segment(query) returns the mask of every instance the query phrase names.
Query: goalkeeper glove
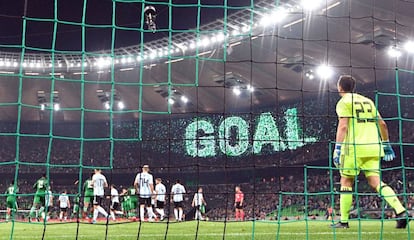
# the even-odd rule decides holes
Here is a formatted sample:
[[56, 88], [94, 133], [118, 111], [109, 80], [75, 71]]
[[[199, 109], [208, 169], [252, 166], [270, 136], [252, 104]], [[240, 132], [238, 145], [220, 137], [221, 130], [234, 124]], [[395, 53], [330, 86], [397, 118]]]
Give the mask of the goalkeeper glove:
[[391, 161], [395, 158], [395, 154], [393, 150], [391, 145], [388, 140], [387, 141], [383, 141], [382, 144], [383, 144], [384, 154], [385, 154], [383, 158], [384, 161]]
[[341, 144], [335, 144], [335, 148], [333, 154], [333, 162], [336, 167], [339, 168], [341, 164], [341, 158], [340, 160], [341, 156]]

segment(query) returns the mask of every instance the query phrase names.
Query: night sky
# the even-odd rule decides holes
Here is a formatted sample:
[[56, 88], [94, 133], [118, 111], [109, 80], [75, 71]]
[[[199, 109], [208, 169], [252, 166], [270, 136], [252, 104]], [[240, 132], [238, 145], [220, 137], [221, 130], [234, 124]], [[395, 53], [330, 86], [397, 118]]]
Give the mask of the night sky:
[[[82, 47], [82, 26], [71, 24], [63, 21], [81, 23], [84, 6], [86, 6], [86, 14], [85, 23], [95, 25], [112, 24], [113, 7], [114, 2], [110, 0], [27, 0], [27, 20], [25, 46], [48, 49], [52, 49], [54, 21], [37, 21], [31, 18], [54, 19], [54, 9], [57, 5], [57, 19], [61, 22], [57, 23], [56, 45], [55, 49], [62, 50], [80, 51]], [[178, 30], [194, 29], [197, 25], [197, 16], [200, 11], [200, 25], [208, 23], [224, 16], [225, 8], [212, 6], [224, 6], [224, 0], [200, 0], [202, 8], [197, 6], [198, 0], [158, 0], [151, 3], [157, 10], [157, 28], [162, 31], [154, 33], [144, 33], [143, 42], [149, 41], [165, 37], [169, 34], [168, 28], [171, 18], [171, 29]], [[138, 30], [141, 26], [142, 7], [146, 5], [140, 1], [122, 0], [115, 3], [115, 21], [117, 26], [135, 28], [135, 31], [115, 30], [115, 48], [139, 44], [141, 40], [141, 34]], [[0, 0], [0, 45], [22, 45], [24, 6], [24, 0]], [[112, 27], [101, 28], [91, 27], [85, 27], [85, 45], [86, 51], [97, 51], [111, 48], [112, 36]], [[228, 14], [233, 14], [236, 10], [231, 7], [250, 7], [254, 0], [227, 0]], [[3, 51], [21, 51], [17, 48], [0, 48]], [[170, 2], [173, 6], [169, 7]]]

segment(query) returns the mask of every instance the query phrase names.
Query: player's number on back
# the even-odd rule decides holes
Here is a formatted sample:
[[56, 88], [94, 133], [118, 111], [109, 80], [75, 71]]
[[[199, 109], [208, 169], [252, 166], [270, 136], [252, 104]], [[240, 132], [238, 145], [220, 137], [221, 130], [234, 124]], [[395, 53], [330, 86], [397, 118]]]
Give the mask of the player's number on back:
[[[372, 119], [372, 110], [373, 108], [371, 103], [367, 101], [362, 102], [356, 101], [355, 103], [354, 101], [355, 108], [355, 112], [357, 117], [357, 121], [358, 123], [375, 122], [375, 119]], [[363, 116], [367, 113], [371, 113], [367, 116]]]

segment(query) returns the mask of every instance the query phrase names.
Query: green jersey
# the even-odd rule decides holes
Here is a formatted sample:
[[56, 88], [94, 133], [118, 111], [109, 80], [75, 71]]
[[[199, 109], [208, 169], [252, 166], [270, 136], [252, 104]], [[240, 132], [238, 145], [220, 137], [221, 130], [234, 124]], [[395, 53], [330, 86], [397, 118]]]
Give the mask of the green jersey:
[[132, 200], [136, 200], [138, 199], [137, 197], [137, 193], [135, 188], [133, 187], [132, 187], [127, 190], [127, 194], [129, 195]]
[[80, 197], [77, 195], [74, 199], [74, 204], [79, 204], [80, 200]]
[[85, 196], [93, 196], [93, 184], [92, 179], [87, 179], [84, 183], [83, 187], [84, 189]]
[[381, 139], [379, 134], [378, 123], [379, 114], [372, 100], [356, 93], [347, 93], [337, 102], [336, 111], [339, 118], [345, 117], [349, 118], [347, 134], [342, 145], [342, 154], [344, 155], [353, 157], [355, 155], [358, 157], [380, 157], [385, 156], [381, 144]]
[[39, 194], [44, 194], [46, 191], [49, 184], [49, 182], [47, 178], [41, 177], [43, 178], [38, 179], [34, 185], [33, 186], [34, 189], [36, 189], [36, 193]]
[[17, 194], [19, 190], [18, 188], [13, 185], [10, 185], [7, 189], [5, 193], [7, 197], [6, 201], [15, 201], [16, 199], [16, 195], [14, 194]]

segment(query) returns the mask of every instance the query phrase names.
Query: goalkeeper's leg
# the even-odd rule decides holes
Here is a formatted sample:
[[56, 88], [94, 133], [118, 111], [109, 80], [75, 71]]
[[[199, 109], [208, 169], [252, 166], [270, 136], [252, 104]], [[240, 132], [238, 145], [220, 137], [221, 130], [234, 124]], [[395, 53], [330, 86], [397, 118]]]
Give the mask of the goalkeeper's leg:
[[397, 215], [402, 213], [406, 211], [405, 207], [402, 204], [396, 195], [396, 194], [392, 188], [385, 183], [381, 181], [380, 180], [379, 176], [371, 175], [370, 176], [367, 172], [367, 178], [369, 185], [379, 193], [381, 197], [383, 197], [386, 201], [395, 211]]
[[385, 183], [380, 180], [379, 173], [378, 171], [366, 171], [365, 175], [368, 181], [369, 185], [379, 193], [381, 197], [383, 197], [386, 201], [395, 211], [397, 218], [397, 223], [396, 228], [405, 228], [408, 222], [407, 216], [407, 211], [406, 209], [396, 195], [395, 191], [389, 186]]
[[341, 178], [340, 199], [340, 209], [341, 217], [340, 222], [331, 225], [331, 227], [336, 228], [349, 228], [348, 221], [349, 219], [349, 215], [352, 204], [352, 187], [354, 179], [354, 177], [350, 176], [346, 176], [342, 175]]

